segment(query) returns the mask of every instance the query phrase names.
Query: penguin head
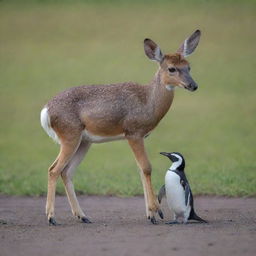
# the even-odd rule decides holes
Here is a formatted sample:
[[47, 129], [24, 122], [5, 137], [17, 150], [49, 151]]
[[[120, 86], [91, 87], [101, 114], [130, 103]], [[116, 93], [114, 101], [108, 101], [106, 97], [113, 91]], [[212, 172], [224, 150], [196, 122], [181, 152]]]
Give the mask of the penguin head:
[[169, 153], [165, 152], [160, 152], [160, 154], [161, 154], [168, 157], [173, 163], [173, 166], [175, 166], [175, 169], [182, 171], [184, 170], [185, 166], [185, 160], [182, 154], [181, 154], [177, 152], [173, 152]]

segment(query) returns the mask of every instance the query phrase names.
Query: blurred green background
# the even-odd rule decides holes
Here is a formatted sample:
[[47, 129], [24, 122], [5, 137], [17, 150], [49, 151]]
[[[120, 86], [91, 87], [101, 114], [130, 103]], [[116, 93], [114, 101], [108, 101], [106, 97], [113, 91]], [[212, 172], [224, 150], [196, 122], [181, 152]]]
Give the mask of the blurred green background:
[[[145, 84], [151, 80], [157, 68], [156, 64], [147, 59], [144, 53], [142, 41], [146, 37], [151, 38], [161, 46], [163, 52], [174, 52], [185, 38], [198, 28], [202, 30], [201, 42], [193, 55], [188, 58], [192, 67], [192, 75], [199, 85], [199, 90], [193, 93], [181, 89], [177, 90], [172, 108], [159, 125], [146, 141], [146, 145], [153, 167], [152, 180], [157, 191], [163, 183], [165, 173], [170, 164], [169, 160], [159, 155], [159, 151], [178, 151], [184, 154], [187, 162], [186, 172], [195, 194], [238, 196], [256, 196], [256, 138], [255, 134], [256, 120], [256, 91], [255, 87], [256, 71], [256, 1], [141, 1], [8, 1], [1, 0], [0, 6], [0, 194], [29, 195], [41, 195], [46, 193], [47, 183], [47, 169], [56, 157], [59, 148], [46, 134], [40, 126], [39, 115], [42, 106], [57, 93], [67, 88], [83, 84], [100, 84], [127, 81], [135, 81]], [[74, 179], [76, 190], [87, 194], [109, 194], [127, 196], [142, 194], [142, 188], [134, 158], [126, 142], [120, 141], [103, 144], [93, 145], [86, 158], [78, 169]], [[64, 193], [63, 185], [59, 181], [57, 193]]]

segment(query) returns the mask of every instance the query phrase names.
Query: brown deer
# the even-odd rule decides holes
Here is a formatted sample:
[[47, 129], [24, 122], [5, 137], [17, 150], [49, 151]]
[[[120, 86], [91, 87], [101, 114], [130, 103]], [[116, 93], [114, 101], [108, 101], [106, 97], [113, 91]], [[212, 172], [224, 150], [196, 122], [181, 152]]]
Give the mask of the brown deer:
[[197, 89], [197, 85], [189, 74], [190, 68], [189, 64], [185, 57], [191, 54], [199, 43], [201, 32], [197, 30], [185, 40], [176, 53], [164, 55], [157, 44], [149, 39], [144, 39], [144, 50], [149, 59], [158, 62], [159, 68], [151, 82], [147, 85], [142, 85], [132, 82], [115, 84], [80, 86], [68, 89], [51, 99], [41, 111], [41, 124], [50, 137], [60, 144], [60, 152], [48, 171], [48, 188], [46, 208], [46, 214], [50, 225], [57, 225], [54, 216], [56, 183], [59, 176], [61, 175], [73, 214], [83, 222], [90, 223], [78, 202], [74, 189], [72, 178], [75, 170], [82, 160], [92, 143], [99, 143], [116, 140], [126, 139], [131, 147], [140, 170], [140, 174], [144, 191], [146, 210], [146, 214], [153, 224], [156, 224], [155, 213], [159, 213], [160, 218], [164, 218], [154, 193], [151, 182], [151, 166], [144, 147], [144, 139], [157, 125], [170, 108], [173, 100], [175, 87], [181, 87], [193, 92]]

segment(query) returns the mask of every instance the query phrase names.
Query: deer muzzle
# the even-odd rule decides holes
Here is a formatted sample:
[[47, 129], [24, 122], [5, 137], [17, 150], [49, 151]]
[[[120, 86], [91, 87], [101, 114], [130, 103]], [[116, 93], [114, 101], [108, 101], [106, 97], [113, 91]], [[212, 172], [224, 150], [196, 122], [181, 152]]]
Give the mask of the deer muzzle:
[[192, 91], [193, 91], [197, 90], [198, 86], [195, 82], [189, 84], [185, 86], [184, 86], [187, 90]]

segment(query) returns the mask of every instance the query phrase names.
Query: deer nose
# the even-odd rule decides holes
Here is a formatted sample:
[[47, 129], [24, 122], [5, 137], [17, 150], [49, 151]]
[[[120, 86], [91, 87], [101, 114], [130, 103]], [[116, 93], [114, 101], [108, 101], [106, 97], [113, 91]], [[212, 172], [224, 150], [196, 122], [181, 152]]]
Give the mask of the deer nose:
[[193, 92], [194, 91], [198, 89], [198, 86], [196, 84], [193, 88]]
[[198, 85], [197, 84], [192, 82], [192, 84], [191, 82], [188, 86], [191, 91], [194, 91], [198, 89]]

